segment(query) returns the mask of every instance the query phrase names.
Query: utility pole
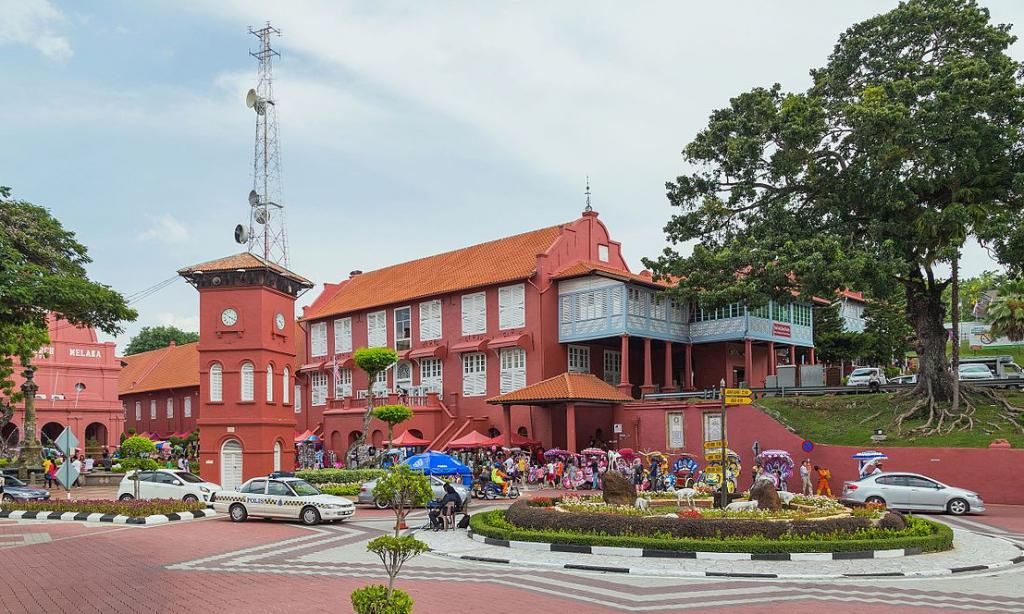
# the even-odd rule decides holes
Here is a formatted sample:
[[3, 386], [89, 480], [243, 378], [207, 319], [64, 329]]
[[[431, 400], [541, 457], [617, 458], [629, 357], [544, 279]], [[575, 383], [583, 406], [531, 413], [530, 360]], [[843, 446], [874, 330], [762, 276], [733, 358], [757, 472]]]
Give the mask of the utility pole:
[[19, 478], [27, 482], [34, 470], [41, 470], [41, 460], [42, 447], [36, 435], [36, 419], [34, 403], [38, 387], [34, 380], [35, 367], [27, 366], [22, 374], [25, 380], [21, 387], [24, 397], [24, 416], [23, 433], [19, 456]]

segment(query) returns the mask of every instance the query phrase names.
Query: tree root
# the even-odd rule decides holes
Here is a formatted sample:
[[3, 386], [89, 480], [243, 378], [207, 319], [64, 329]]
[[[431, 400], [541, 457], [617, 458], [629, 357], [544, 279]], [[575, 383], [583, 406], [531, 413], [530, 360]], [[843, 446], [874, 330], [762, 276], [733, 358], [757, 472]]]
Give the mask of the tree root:
[[859, 421], [859, 424], [864, 424], [878, 417], [882, 414], [884, 410], [881, 410]]
[[[1001, 427], [993, 422], [976, 420], [978, 406], [984, 404], [994, 405], [1000, 408], [999, 418], [1011, 423], [1014, 428], [1024, 434], [1024, 426], [1021, 422], [1021, 418], [1024, 414], [1024, 408], [1015, 406], [991, 389], [967, 385], [962, 385], [960, 398], [961, 404], [959, 411], [954, 411], [952, 407], [940, 404], [935, 400], [930, 382], [926, 382], [927, 396], [917, 400], [904, 412], [894, 417], [894, 425], [897, 432], [902, 435], [904, 422], [911, 419], [924, 417], [927, 411], [927, 418], [924, 423], [908, 431], [919, 436], [947, 434], [957, 430], [964, 431], [974, 429], [977, 421], [999, 431]], [[866, 422], [877, 415], [862, 421]]]

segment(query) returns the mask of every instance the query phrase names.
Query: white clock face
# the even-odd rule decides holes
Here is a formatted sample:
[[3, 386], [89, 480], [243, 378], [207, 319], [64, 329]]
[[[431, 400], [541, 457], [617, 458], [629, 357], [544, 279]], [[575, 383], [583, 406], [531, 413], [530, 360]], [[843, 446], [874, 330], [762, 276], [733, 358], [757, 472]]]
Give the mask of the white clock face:
[[283, 330], [285, 323], [285, 318], [283, 314], [279, 313], [275, 317], [275, 324], [278, 330]]
[[222, 312], [221, 319], [223, 324], [227, 326], [232, 326], [236, 324], [238, 320], [238, 315], [235, 309], [231, 308], [227, 308]]

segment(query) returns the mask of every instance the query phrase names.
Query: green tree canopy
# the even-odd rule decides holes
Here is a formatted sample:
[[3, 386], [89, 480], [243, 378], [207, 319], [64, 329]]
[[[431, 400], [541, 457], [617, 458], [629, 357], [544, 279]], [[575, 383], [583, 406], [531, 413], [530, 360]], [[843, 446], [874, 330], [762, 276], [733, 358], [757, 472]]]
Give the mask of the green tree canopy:
[[843, 320], [840, 316], [838, 303], [827, 305], [818, 305], [813, 308], [813, 323], [814, 343], [817, 357], [826, 363], [853, 362], [858, 355], [862, 334], [845, 330]]
[[875, 296], [888, 296], [894, 287], [902, 287], [920, 361], [919, 393], [932, 400], [952, 398], [952, 381], [946, 359], [945, 305], [941, 297], [949, 281], [939, 274], [940, 265], [951, 260], [968, 236], [978, 240], [1005, 266], [1019, 269], [1024, 263], [1024, 224], [1019, 224], [1024, 186], [1024, 138], [1024, 89], [1020, 83], [1021, 65], [1006, 54], [1014, 40], [1009, 26], [990, 24], [989, 13], [971, 0], [909, 0], [890, 11], [855, 25], [842, 34], [825, 66], [811, 71], [813, 84], [807, 91], [788, 93], [778, 85], [754, 88], [731, 99], [728, 106], [713, 112], [707, 125], [682, 152], [689, 171], [667, 185], [669, 202], [678, 210], [665, 228], [671, 242], [700, 241], [688, 258], [669, 247], [656, 261], [646, 261], [658, 275], [682, 277], [676, 293], [712, 306], [739, 300], [757, 306], [772, 297], [784, 300], [793, 292], [829, 297], [836, 288], [857, 288]]
[[120, 322], [135, 319], [136, 313], [119, 293], [109, 287], [90, 280], [85, 267], [91, 262], [86, 247], [77, 241], [73, 232], [65, 229], [45, 208], [12, 198], [10, 188], [0, 186], [0, 411], [0, 424], [9, 418], [13, 404], [20, 400], [20, 394], [14, 389], [12, 377], [15, 358], [24, 366], [28, 366], [34, 353], [48, 342], [47, 317], [51, 312], [73, 324], [95, 327], [109, 334], [121, 333]]
[[399, 528], [401, 521], [411, 507], [422, 506], [434, 498], [429, 479], [422, 472], [414, 470], [408, 464], [398, 464], [391, 467], [385, 475], [378, 480], [373, 491], [374, 500], [387, 502], [396, 515], [395, 537], [399, 537]]
[[165, 348], [173, 341], [178, 345], [186, 344], [198, 341], [199, 337], [198, 333], [184, 331], [174, 326], [157, 326], [153, 327], [143, 327], [129, 342], [125, 350], [125, 355], [131, 355], [156, 349]]
[[388, 445], [393, 445], [393, 427], [412, 418], [413, 414], [413, 410], [404, 405], [397, 404], [395, 405], [387, 405], [376, 407], [373, 411], [373, 416], [384, 422], [388, 425]]
[[367, 407], [363, 417], [363, 428], [358, 440], [352, 445], [359, 446], [365, 442], [373, 412], [373, 383], [377, 375], [385, 371], [398, 360], [397, 352], [390, 348], [376, 347], [374, 348], [360, 348], [354, 351], [353, 358], [356, 366], [367, 374], [368, 383]]

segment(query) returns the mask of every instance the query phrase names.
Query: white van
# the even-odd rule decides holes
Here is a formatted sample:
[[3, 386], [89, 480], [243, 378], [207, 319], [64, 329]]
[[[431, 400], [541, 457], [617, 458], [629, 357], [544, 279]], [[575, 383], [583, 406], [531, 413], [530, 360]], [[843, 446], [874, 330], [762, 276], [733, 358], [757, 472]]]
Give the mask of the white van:
[[873, 367], [858, 367], [852, 371], [847, 380], [847, 386], [870, 386], [874, 384], [879, 385], [886, 385], [887, 381], [884, 372], [881, 368]]

